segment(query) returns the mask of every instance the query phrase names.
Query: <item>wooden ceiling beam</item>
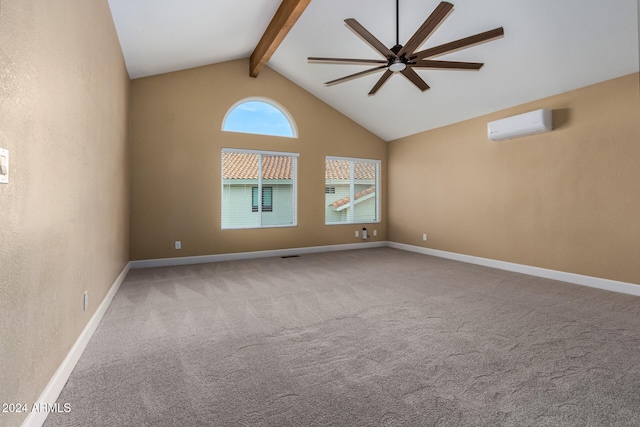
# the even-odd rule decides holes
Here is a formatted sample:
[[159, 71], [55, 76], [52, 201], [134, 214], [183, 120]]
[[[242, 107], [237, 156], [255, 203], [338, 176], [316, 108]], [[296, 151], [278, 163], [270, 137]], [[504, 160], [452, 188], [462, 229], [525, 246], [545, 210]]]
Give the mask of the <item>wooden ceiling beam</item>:
[[256, 78], [260, 72], [274, 53], [290, 30], [312, 0], [283, 0], [281, 4], [252, 54], [250, 58], [250, 76]]

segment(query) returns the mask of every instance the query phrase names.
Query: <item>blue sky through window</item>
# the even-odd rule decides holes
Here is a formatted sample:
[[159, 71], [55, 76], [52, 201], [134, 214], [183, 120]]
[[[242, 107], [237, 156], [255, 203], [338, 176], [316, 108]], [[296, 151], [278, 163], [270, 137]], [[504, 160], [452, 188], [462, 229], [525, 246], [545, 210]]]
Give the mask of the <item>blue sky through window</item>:
[[290, 137], [295, 137], [291, 124], [288, 119], [280, 110], [266, 102], [258, 101], [249, 101], [237, 105], [227, 116], [222, 130], [229, 131], [247, 133], [268, 135]]

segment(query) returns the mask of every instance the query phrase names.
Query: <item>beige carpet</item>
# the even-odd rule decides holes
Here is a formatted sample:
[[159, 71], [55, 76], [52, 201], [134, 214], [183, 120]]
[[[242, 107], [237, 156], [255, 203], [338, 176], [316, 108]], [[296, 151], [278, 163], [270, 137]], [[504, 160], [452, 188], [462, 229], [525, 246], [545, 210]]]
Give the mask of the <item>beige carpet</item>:
[[272, 258], [131, 271], [62, 392], [58, 402], [71, 404], [71, 413], [51, 413], [45, 426], [480, 426], [640, 426], [640, 298], [386, 248], [307, 255], [296, 258]]

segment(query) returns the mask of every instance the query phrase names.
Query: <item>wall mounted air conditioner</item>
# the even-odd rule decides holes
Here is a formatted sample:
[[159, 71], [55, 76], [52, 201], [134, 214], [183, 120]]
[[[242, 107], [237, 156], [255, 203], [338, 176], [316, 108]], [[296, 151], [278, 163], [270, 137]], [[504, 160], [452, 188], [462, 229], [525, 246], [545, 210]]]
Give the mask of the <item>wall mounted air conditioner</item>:
[[541, 109], [495, 121], [488, 122], [488, 138], [492, 140], [496, 141], [550, 131], [552, 130], [552, 110], [548, 109]]

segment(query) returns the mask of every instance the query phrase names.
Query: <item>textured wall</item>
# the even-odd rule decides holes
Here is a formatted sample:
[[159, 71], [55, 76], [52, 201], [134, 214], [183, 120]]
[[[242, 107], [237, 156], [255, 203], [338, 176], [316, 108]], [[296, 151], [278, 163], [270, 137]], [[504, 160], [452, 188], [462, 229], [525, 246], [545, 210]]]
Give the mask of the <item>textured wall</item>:
[[[389, 240], [464, 254], [640, 284], [640, 166], [640, 94], [638, 73], [391, 142], [388, 155], [389, 169], [388, 186]], [[487, 139], [487, 122], [541, 108], [554, 109], [554, 131], [495, 143]], [[428, 242], [421, 241], [422, 233], [428, 233]]]
[[[127, 126], [129, 81], [106, 0], [0, 0], [0, 147], [10, 149], [10, 184], [0, 186], [0, 402], [35, 402], [128, 260], [128, 213], [129, 205]], [[25, 416], [0, 413], [0, 425], [18, 425]], [[89, 311], [82, 312], [82, 293], [89, 290]]]
[[[131, 129], [130, 133], [132, 172], [131, 239], [131, 256], [133, 260], [228, 253], [363, 242], [353, 236], [362, 225], [324, 225], [325, 205], [325, 159], [327, 155], [381, 159], [383, 174], [386, 167], [386, 143], [268, 67], [255, 79], [248, 76], [249, 60], [238, 60], [220, 64], [133, 80], [131, 84]], [[222, 147], [231, 148], [258, 149], [300, 153], [298, 169], [298, 227], [242, 230], [221, 230], [221, 151]], [[269, 97], [285, 107], [297, 123], [299, 139], [221, 132], [222, 122], [228, 109], [238, 101], [251, 96]], [[386, 240], [386, 216], [383, 208], [381, 224], [366, 226], [379, 231], [376, 240]], [[182, 250], [173, 250], [174, 240], [182, 240]], [[384, 206], [385, 181], [382, 185], [382, 206]]]

